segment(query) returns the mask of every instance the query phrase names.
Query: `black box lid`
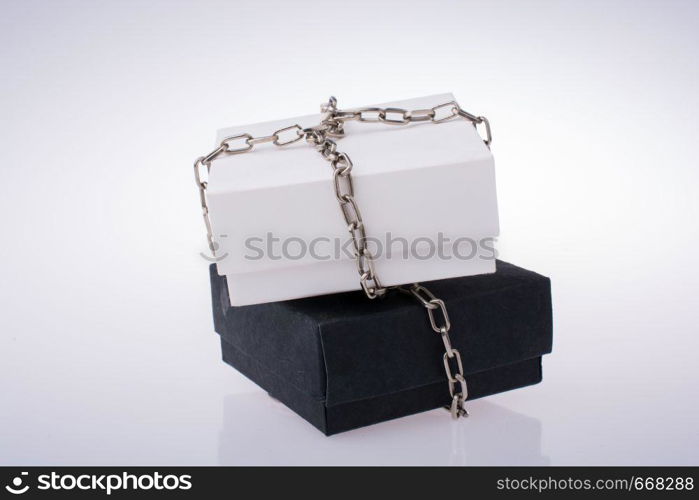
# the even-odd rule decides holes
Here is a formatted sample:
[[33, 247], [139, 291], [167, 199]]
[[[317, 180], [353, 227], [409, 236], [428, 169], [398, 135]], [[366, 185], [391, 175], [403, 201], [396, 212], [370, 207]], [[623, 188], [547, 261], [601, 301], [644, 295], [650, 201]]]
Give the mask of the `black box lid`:
[[[236, 307], [229, 305], [225, 278], [217, 275], [214, 265], [210, 267], [215, 315], [226, 324], [216, 324], [216, 331], [239, 350], [252, 357], [302, 391], [330, 406], [402, 391], [442, 381], [447, 385], [442, 361], [444, 349], [440, 336], [431, 329], [425, 310], [413, 298], [396, 292], [383, 299], [369, 300], [359, 291], [275, 303]], [[450, 332], [453, 347], [460, 351], [467, 380], [469, 374], [538, 357], [551, 351], [552, 325], [550, 282], [548, 278], [499, 260], [495, 274], [440, 280], [423, 284], [446, 303], [452, 326]]]

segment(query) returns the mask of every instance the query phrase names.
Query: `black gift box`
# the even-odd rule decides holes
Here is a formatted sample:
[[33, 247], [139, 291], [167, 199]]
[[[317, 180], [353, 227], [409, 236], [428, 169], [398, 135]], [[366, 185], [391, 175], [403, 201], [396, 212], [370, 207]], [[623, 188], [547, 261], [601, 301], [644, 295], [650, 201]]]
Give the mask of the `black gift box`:
[[[424, 309], [411, 297], [396, 292], [381, 300], [369, 300], [359, 291], [264, 304], [236, 307], [230, 305], [225, 277], [219, 276], [213, 264], [210, 269], [215, 330], [221, 337], [223, 359], [327, 435], [447, 405], [451, 400], [442, 360], [444, 346], [439, 335], [433, 332]], [[445, 301], [451, 320], [450, 334], [453, 347], [460, 351], [468, 384], [469, 400], [537, 383], [542, 380], [541, 355], [551, 352], [552, 326], [550, 282], [548, 278], [498, 260], [496, 273], [492, 274], [442, 280], [424, 283], [434, 294]]]

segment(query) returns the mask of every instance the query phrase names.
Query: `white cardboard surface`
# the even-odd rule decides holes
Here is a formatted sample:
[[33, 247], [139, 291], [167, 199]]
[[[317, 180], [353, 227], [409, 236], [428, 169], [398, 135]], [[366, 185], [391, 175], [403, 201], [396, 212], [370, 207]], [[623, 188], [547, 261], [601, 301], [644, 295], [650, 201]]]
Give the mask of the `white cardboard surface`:
[[[347, 239], [348, 235], [333, 189], [332, 169], [326, 160], [303, 140], [282, 149], [268, 144], [258, 146], [250, 153], [225, 157], [212, 163], [208, 192], [210, 215], [215, 238], [219, 245], [217, 271], [227, 277], [232, 305], [243, 305], [360, 289], [355, 261], [343, 255], [320, 261], [309, 254], [297, 259], [299, 246], [290, 245], [294, 258], [273, 259], [268, 256], [253, 261], [249, 256], [258, 255], [243, 244], [250, 237], [265, 239], [267, 232], [282, 240], [294, 237], [309, 242], [315, 238]], [[403, 126], [350, 122], [345, 125], [346, 136], [337, 140], [339, 151], [347, 152], [353, 161], [354, 194], [365, 222], [368, 237], [384, 239], [386, 234], [412, 242], [419, 238], [429, 238], [436, 242], [439, 232], [451, 240], [467, 237], [475, 240], [497, 236], [499, 232], [493, 158], [472, 125], [465, 121], [457, 119], [436, 125], [428, 122]], [[393, 258], [378, 257], [375, 266], [382, 284], [388, 286], [413, 282], [494, 272], [495, 260], [475, 257], [468, 260], [408, 257], [404, 259], [394, 253]], [[303, 127], [318, 124], [320, 113], [272, 122], [229, 128], [219, 131], [217, 139], [246, 132], [254, 136], [267, 135], [280, 128], [298, 123]], [[411, 109], [428, 108], [454, 99], [451, 93], [379, 105]], [[317, 243], [317, 253], [330, 254], [331, 243]], [[416, 245], [423, 257], [429, 249], [429, 243]], [[491, 254], [480, 249], [479, 255]]]

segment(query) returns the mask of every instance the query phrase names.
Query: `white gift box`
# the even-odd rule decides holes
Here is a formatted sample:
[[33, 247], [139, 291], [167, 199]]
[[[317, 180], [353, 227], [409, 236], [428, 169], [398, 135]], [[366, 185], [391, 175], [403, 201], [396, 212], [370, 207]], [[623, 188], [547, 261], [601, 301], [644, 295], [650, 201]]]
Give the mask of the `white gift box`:
[[[493, 157], [471, 122], [457, 118], [441, 123], [421, 122], [400, 126], [350, 121], [345, 123], [346, 136], [336, 139], [338, 151], [348, 153], [353, 163], [354, 196], [363, 217], [377, 275], [384, 286], [495, 272], [494, 239], [499, 233]], [[226, 276], [231, 304], [235, 306], [277, 301], [361, 289], [350, 238], [334, 193], [332, 167], [311, 145], [302, 140], [286, 147], [264, 144], [245, 154], [222, 156], [211, 164], [207, 194], [213, 235], [218, 247], [216, 254], [218, 274]], [[246, 132], [257, 137], [294, 124], [307, 127], [319, 124], [321, 113], [219, 130], [217, 141]], [[382, 104], [376, 106], [410, 109], [424, 109], [455, 100], [451, 94], [444, 94]]]

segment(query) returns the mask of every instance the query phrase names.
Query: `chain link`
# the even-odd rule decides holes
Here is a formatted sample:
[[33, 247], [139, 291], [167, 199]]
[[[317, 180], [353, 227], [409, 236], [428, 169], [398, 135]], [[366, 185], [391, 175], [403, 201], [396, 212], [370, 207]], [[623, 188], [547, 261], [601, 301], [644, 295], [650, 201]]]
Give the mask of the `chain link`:
[[[337, 151], [337, 143], [332, 139], [344, 136], [344, 122], [351, 121], [370, 122], [399, 126], [428, 121], [436, 124], [460, 117], [472, 123], [488, 148], [492, 142], [492, 130], [486, 117], [474, 115], [464, 110], [454, 100], [426, 109], [409, 110], [391, 107], [367, 107], [350, 110], [338, 110], [336, 98], [332, 97], [321, 108], [321, 123], [315, 127], [303, 128], [297, 124], [280, 129], [268, 136], [255, 137], [247, 133], [227, 137], [209, 154], [200, 157], [194, 162], [195, 178], [198, 187], [210, 251], [215, 257], [218, 246], [213, 236], [206, 193], [211, 163], [222, 155], [242, 154], [252, 151], [256, 145], [268, 143], [283, 147], [304, 139], [315, 148], [332, 167], [335, 195], [348, 231], [352, 239], [355, 258], [361, 286], [368, 298], [372, 299], [385, 296], [388, 289], [381, 284], [374, 265], [375, 258], [368, 248], [366, 228], [354, 195], [354, 187], [351, 173], [353, 165], [348, 153]], [[441, 336], [445, 349], [443, 360], [452, 403], [446, 407], [454, 418], [469, 416], [463, 405], [468, 395], [460, 353], [452, 347], [449, 333], [451, 325], [445, 303], [422, 285], [415, 283], [410, 288], [394, 287], [412, 295], [426, 309], [431, 328]], [[482, 125], [483, 135], [478, 126]]]

